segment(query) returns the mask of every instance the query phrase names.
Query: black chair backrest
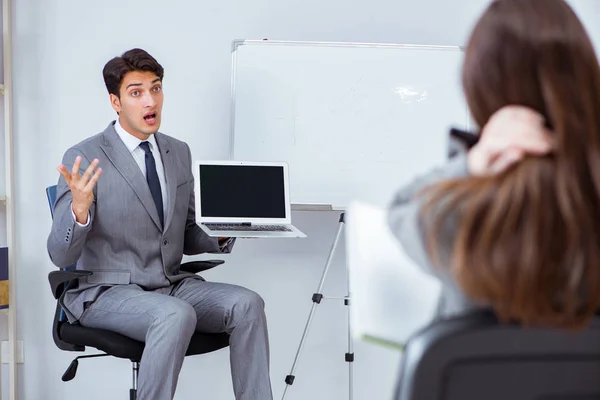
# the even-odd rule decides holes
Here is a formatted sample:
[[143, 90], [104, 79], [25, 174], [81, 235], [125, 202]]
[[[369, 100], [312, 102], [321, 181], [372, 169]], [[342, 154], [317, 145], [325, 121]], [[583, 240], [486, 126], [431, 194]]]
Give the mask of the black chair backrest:
[[[70, 344], [71, 343], [64, 342], [60, 336], [61, 327], [63, 323], [68, 323], [67, 320], [66, 315], [60, 304], [60, 301], [57, 301], [57, 304], [54, 317], [52, 330], [54, 342], [60, 349], [70, 351], [84, 351], [83, 347]], [[54, 206], [56, 202], [56, 185], [46, 187], [46, 193], [52, 218], [54, 215]], [[72, 265], [64, 270], [74, 270], [77, 265]]]
[[451, 319], [435, 322], [411, 338], [407, 344], [396, 389], [395, 400], [583, 400], [600, 399], [600, 318], [596, 318], [585, 331], [569, 332], [552, 329], [533, 329], [500, 324], [492, 312], [482, 311]]

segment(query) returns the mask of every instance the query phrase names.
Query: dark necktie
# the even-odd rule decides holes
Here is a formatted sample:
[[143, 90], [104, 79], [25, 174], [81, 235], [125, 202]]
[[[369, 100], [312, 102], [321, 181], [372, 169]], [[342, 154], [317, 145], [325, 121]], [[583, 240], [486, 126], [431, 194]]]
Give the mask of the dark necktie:
[[164, 225], [164, 218], [163, 205], [160, 182], [158, 176], [155, 160], [149, 146], [149, 142], [145, 141], [138, 145], [145, 151], [145, 156], [146, 176], [150, 191], [158, 211], [161, 226]]

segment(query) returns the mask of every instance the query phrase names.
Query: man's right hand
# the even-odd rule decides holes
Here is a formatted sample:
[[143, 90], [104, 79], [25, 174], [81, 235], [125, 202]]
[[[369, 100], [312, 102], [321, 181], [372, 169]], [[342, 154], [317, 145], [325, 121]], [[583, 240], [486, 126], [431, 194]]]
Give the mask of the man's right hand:
[[61, 164], [57, 169], [64, 178], [72, 193], [72, 209], [78, 223], [83, 224], [87, 224], [88, 213], [94, 198], [93, 189], [98, 179], [102, 172], [102, 168], [96, 168], [99, 163], [99, 159], [94, 159], [82, 176], [78, 175], [82, 158], [77, 156], [70, 173], [65, 166]]

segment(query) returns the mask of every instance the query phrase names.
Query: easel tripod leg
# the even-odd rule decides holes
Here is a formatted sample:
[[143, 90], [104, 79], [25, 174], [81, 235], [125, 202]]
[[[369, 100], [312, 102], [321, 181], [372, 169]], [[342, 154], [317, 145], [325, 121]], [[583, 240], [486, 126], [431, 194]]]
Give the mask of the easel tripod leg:
[[286, 376], [285, 381], [286, 384], [282, 398], [284, 400], [287, 393], [288, 388], [294, 383], [295, 377], [294, 373], [298, 363], [300, 356], [302, 350], [310, 328], [316, 306], [320, 303], [323, 298], [322, 290], [336, 249], [343, 229], [344, 221], [344, 212], [340, 216], [338, 229], [336, 235], [329, 252], [327, 259], [317, 290], [312, 296], [312, 305], [294, 360], [290, 373]]
[[351, 300], [350, 277], [350, 272], [349, 267], [347, 262], [346, 264], [347, 282], [347, 296], [344, 303], [347, 308], [348, 339], [348, 351], [346, 354], [346, 360], [349, 364], [349, 400], [353, 400], [353, 365], [354, 359], [353, 338], [352, 331], [351, 308]]

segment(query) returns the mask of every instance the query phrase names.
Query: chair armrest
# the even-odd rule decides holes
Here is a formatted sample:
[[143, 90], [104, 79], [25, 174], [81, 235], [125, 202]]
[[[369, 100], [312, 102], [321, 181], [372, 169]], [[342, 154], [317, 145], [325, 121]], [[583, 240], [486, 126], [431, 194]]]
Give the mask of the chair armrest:
[[63, 270], [58, 271], [53, 271], [49, 273], [48, 277], [52, 292], [56, 300], [61, 296], [64, 289], [67, 285], [63, 285], [63, 283], [68, 283], [81, 277], [86, 276], [92, 275], [92, 271], [77, 270], [69, 271]]
[[181, 264], [180, 270], [184, 272], [196, 273], [210, 269], [215, 267], [224, 263], [224, 260], [207, 260], [205, 261], [196, 261], [188, 262]]

